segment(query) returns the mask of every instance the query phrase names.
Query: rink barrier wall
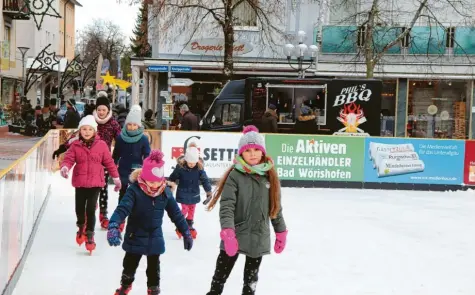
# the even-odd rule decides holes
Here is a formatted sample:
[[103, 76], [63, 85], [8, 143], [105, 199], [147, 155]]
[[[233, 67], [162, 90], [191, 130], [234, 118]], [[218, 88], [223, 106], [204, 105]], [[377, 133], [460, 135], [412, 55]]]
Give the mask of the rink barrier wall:
[[[285, 134], [264, 134], [267, 152], [274, 160], [283, 187], [359, 188], [436, 191], [445, 190], [465, 190], [475, 185], [475, 141], [463, 140], [372, 137], [307, 135]], [[170, 175], [176, 165], [176, 159], [183, 154], [187, 145], [194, 141], [198, 143], [208, 176], [215, 182], [222, 176], [226, 169], [232, 165], [232, 160], [236, 152], [241, 133], [182, 131], [162, 131], [160, 138], [161, 143], [160, 147], [165, 155], [165, 174]]]
[[0, 285], [2, 289], [2, 294], [11, 294], [19, 277], [33, 240], [49, 195], [53, 166], [52, 153], [58, 146], [59, 131], [52, 130], [40, 140], [23, 156], [6, 169], [0, 172], [0, 218], [1, 222], [0, 227], [1, 244], [0, 251]]

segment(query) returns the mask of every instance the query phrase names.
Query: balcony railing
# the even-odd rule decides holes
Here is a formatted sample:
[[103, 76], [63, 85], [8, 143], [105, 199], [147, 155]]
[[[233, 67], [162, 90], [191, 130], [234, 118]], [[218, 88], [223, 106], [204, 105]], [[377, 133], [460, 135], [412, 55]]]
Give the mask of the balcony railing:
[[3, 0], [3, 14], [13, 19], [27, 20], [30, 19], [30, 16], [24, 0]]

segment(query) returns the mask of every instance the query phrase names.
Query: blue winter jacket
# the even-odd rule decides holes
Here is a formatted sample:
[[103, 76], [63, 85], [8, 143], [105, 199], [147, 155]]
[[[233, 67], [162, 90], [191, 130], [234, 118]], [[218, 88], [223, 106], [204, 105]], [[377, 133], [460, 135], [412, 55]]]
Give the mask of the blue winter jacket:
[[120, 135], [116, 139], [113, 154], [112, 156], [117, 166], [118, 164], [118, 169], [121, 181], [123, 186], [129, 184], [129, 177], [131, 173], [134, 169], [141, 168], [143, 164], [143, 159], [149, 156], [150, 152], [150, 144], [147, 136], [143, 135], [140, 140], [136, 143], [128, 143], [124, 141]]
[[189, 205], [196, 204], [200, 202], [200, 183], [206, 192], [211, 192], [211, 185], [203, 166], [202, 161], [198, 162], [194, 168], [190, 169], [184, 159], [179, 159], [178, 163], [172, 174], [169, 176], [168, 180], [174, 182], [178, 182], [176, 197], [177, 202], [182, 204]]
[[183, 235], [190, 235], [189, 228], [185, 219], [168, 186], [163, 193], [155, 198], [149, 196], [142, 191], [135, 180], [141, 170], [136, 170], [131, 176], [132, 183], [128, 188], [123, 198], [111, 217], [110, 222], [121, 223], [128, 217], [122, 248], [129, 253], [144, 255], [162, 255], [165, 251], [165, 244], [162, 227], [164, 213], [166, 212], [171, 220]]

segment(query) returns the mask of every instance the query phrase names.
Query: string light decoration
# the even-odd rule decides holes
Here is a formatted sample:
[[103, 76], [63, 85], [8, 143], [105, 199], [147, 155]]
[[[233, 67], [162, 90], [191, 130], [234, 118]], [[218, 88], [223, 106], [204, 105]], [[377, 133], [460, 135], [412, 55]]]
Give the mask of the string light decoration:
[[57, 18], [61, 18], [61, 16], [56, 10], [53, 6], [55, 0], [24, 0], [25, 4], [20, 11], [26, 11], [26, 14], [32, 16], [34, 20], [36, 26], [38, 30], [40, 30], [44, 20], [45, 16], [49, 16]]
[[59, 85], [59, 89], [63, 90], [66, 86], [70, 84], [72, 81], [78, 77], [81, 77], [82, 73], [85, 69], [83, 65], [80, 61], [80, 55], [76, 55], [73, 60], [67, 62], [66, 66]]
[[59, 70], [60, 61], [57, 56], [55, 52], [48, 52], [48, 49], [52, 46], [50, 44], [43, 48], [40, 52], [35, 58], [31, 64], [28, 70], [26, 78], [25, 87], [25, 96], [34, 84], [40, 79], [53, 72], [55, 67]]

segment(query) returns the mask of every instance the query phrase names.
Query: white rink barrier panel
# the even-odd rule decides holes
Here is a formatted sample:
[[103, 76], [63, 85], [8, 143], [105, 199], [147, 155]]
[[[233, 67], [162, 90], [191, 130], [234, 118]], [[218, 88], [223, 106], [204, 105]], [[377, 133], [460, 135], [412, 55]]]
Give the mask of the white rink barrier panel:
[[28, 245], [32, 243], [31, 237], [48, 194], [51, 182], [53, 163], [52, 156], [53, 152], [58, 146], [59, 130], [52, 130], [44, 137], [22, 157], [16, 161], [8, 168], [0, 172], [0, 235], [1, 239], [0, 256], [0, 285], [3, 290], [2, 294], [11, 294], [24, 261], [23, 257], [28, 249]]

